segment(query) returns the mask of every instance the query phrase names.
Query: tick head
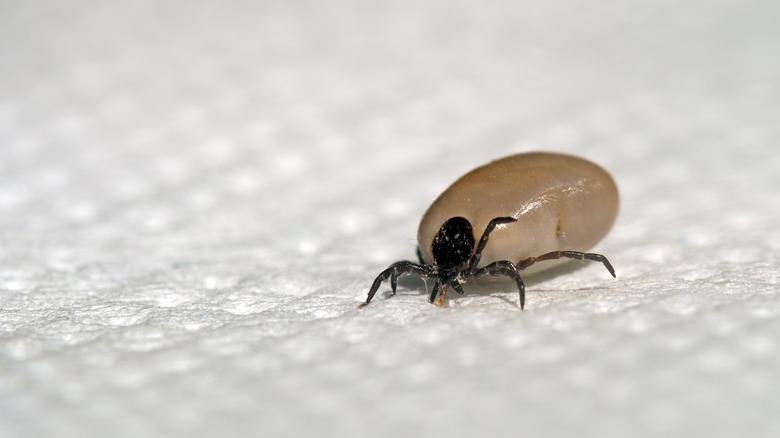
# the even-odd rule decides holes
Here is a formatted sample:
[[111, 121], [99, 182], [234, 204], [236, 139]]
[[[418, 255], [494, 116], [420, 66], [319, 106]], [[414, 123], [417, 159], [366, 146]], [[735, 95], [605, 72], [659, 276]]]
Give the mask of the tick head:
[[432, 253], [435, 265], [442, 271], [459, 271], [461, 266], [467, 263], [472, 253], [475, 242], [472, 226], [468, 220], [462, 217], [454, 217], [447, 220], [438, 231], [432, 243]]

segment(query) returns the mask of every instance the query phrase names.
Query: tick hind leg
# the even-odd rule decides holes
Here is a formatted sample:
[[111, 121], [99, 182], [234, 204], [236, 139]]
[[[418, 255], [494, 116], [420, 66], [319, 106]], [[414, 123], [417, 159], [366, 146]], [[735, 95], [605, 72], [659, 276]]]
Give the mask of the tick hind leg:
[[505, 275], [509, 277], [515, 281], [518, 288], [520, 305], [521, 309], [524, 309], [525, 297], [525, 288], [517, 266], [511, 262], [506, 260], [501, 261], [497, 261], [477, 270], [470, 276], [477, 277], [487, 274], [493, 276]]
[[397, 280], [399, 276], [406, 274], [415, 274], [423, 278], [431, 277], [432, 273], [426, 266], [407, 261], [400, 261], [391, 265], [379, 274], [374, 281], [368, 293], [366, 301], [358, 306], [359, 309], [369, 304], [377, 292], [382, 282], [390, 278], [391, 283], [392, 295], [395, 295], [397, 288]]
[[605, 256], [600, 254], [579, 252], [575, 251], [555, 251], [534, 257], [530, 257], [517, 263], [516, 266], [518, 270], [523, 270], [538, 262], [551, 260], [555, 260], [563, 258], [601, 262], [613, 277], [616, 277], [613, 267]]

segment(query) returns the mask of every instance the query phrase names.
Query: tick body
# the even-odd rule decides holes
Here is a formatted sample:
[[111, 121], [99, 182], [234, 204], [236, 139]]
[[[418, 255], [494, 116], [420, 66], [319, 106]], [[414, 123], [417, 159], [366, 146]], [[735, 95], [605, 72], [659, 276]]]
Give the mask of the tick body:
[[437, 280], [429, 299], [432, 304], [443, 305], [449, 287], [462, 294], [462, 283], [469, 279], [485, 275], [509, 277], [515, 281], [520, 295], [520, 306], [524, 309], [525, 295], [520, 271], [536, 272], [553, 267], [567, 259], [592, 260], [602, 263], [614, 278], [614, 270], [604, 255], [581, 252], [589, 249], [605, 236], [616, 218], [619, 202], [617, 187], [609, 174], [596, 164], [578, 157], [552, 153], [534, 152], [508, 156], [473, 170], [456, 181], [435, 200], [423, 216], [418, 231], [418, 263], [407, 261], [396, 262], [379, 274], [374, 282], [362, 307], [370, 302], [384, 280], [389, 278], [395, 294], [399, 275], [412, 274]]

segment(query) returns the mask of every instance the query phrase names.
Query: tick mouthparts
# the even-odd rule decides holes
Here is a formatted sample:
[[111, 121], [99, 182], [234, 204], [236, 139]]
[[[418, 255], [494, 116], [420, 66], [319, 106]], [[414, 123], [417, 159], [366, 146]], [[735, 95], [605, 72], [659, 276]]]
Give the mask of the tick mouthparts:
[[437, 297], [435, 299], [434, 304], [438, 307], [442, 307], [444, 304], [446, 300], [446, 295], [447, 289], [446, 285], [444, 285], [439, 292]]
[[453, 279], [457, 276], [457, 271], [453, 273], [448, 273], [436, 283], [430, 297], [430, 302], [435, 305], [439, 307], [443, 306], [443, 305], [446, 300], [446, 294], [449, 287]]

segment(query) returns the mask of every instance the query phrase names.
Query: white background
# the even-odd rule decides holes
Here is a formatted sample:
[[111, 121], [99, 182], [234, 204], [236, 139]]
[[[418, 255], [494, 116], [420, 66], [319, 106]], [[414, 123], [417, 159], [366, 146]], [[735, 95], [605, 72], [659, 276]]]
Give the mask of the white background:
[[[0, 436], [374, 436], [432, 435], [481, 436], [780, 436], [780, 37], [777, 1], [309, 1], [42, 1], [0, 3]], [[394, 260], [414, 257], [417, 222], [430, 201], [461, 174], [494, 158], [529, 150], [563, 151], [589, 158], [613, 172], [622, 193], [621, 212], [614, 229], [597, 248], [615, 264], [617, 280], [596, 265], [528, 281], [527, 308], [520, 312], [512, 284], [472, 287], [440, 309], [427, 303], [424, 283], [410, 278], [392, 299], [385, 285], [369, 307], [357, 310], [376, 274]]]

